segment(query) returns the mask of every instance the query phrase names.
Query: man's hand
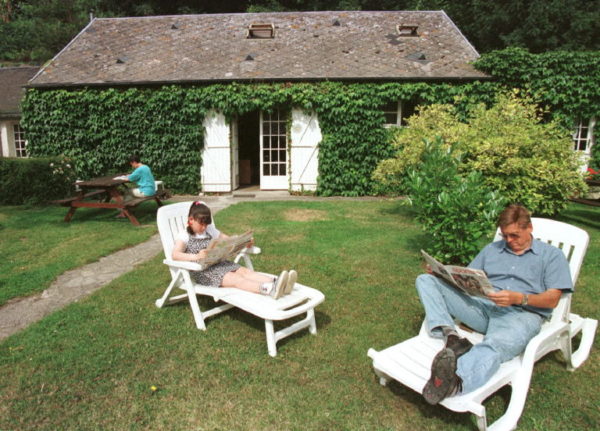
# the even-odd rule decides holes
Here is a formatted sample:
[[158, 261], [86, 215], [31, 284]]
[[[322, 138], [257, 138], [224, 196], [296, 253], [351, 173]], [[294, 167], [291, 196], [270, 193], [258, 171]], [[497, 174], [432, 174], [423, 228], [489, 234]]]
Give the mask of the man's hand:
[[491, 293], [486, 296], [490, 299], [497, 305], [503, 307], [512, 306], [510, 305], [520, 304], [523, 298], [523, 293], [507, 290], [503, 290]]
[[[557, 289], [550, 289], [542, 293], [536, 294], [528, 294], [528, 305], [543, 308], [555, 308], [559, 302], [562, 292]], [[502, 290], [487, 295], [496, 305], [501, 306], [520, 305], [523, 299], [524, 293], [507, 290]]]

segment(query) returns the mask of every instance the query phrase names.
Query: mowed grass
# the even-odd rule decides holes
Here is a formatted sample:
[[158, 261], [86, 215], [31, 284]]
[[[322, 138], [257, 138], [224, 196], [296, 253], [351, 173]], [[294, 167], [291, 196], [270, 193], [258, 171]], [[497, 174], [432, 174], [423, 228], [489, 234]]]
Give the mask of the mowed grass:
[[[255, 259], [256, 269], [271, 272], [293, 267], [299, 271], [300, 281], [323, 291], [327, 299], [317, 310], [318, 335], [312, 336], [306, 330], [279, 343], [277, 358], [268, 357], [262, 320], [236, 310], [208, 319], [206, 332], [195, 329], [189, 306], [185, 302], [157, 310], [153, 301], [160, 296], [171, 279], [159, 256], [111, 283], [87, 299], [63, 309], [0, 344], [0, 429], [5, 430], [444, 430], [475, 430], [475, 421], [469, 414], [458, 414], [427, 405], [416, 393], [396, 383], [380, 387], [366, 353], [369, 347], [381, 349], [416, 334], [424, 316], [414, 288], [414, 279], [421, 271], [420, 250], [428, 241], [413, 220], [410, 210], [395, 201], [296, 202], [240, 203], [216, 215], [217, 226], [227, 233], [240, 233], [252, 227], [262, 254]], [[585, 364], [573, 373], [567, 372], [559, 354], [552, 353], [537, 364], [519, 430], [595, 429], [600, 421], [599, 400], [596, 384], [600, 375], [597, 347]], [[589, 317], [599, 318], [600, 211], [577, 205], [564, 214], [563, 220], [583, 226], [593, 237], [573, 301], [573, 311]], [[489, 400], [488, 417], [498, 417], [506, 403], [508, 388]]]
[[48, 287], [57, 276], [66, 271], [97, 260], [101, 257], [146, 240], [157, 231], [155, 222], [157, 206], [155, 202], [146, 202], [135, 209], [134, 213], [143, 226], [137, 227], [130, 223], [128, 219], [116, 219], [116, 210], [82, 208], [78, 209], [69, 224], [63, 221], [67, 208], [57, 206], [39, 207], [9, 206], [0, 206], [0, 295], [0, 306], [13, 298], [26, 296], [41, 292]]

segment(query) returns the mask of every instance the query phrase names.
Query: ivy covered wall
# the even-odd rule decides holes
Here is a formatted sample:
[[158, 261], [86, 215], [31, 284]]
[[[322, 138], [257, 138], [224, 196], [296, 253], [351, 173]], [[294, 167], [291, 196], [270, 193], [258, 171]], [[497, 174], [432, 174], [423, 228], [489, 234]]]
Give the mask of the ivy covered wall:
[[212, 109], [222, 112], [229, 118], [259, 109], [268, 111], [280, 106], [300, 108], [317, 113], [323, 137], [319, 150], [319, 170], [318, 193], [322, 195], [367, 195], [377, 191], [370, 175], [380, 160], [392, 156], [381, 106], [390, 101], [417, 99], [421, 103], [452, 102], [459, 96], [458, 104], [467, 108], [471, 103], [492, 101], [498, 87], [491, 83], [448, 84], [405, 83], [351, 83], [325, 82], [292, 84], [220, 84], [201, 86], [171, 86], [134, 88], [28, 89], [23, 105], [23, 122], [28, 134], [29, 150], [32, 156], [64, 155], [74, 159], [78, 175], [83, 178], [129, 170], [127, 156], [136, 152], [170, 188], [176, 192], [197, 193], [200, 187], [201, 150], [203, 146], [202, 122], [207, 112]]
[[[417, 100], [420, 104], [453, 103], [466, 116], [472, 105], [483, 102], [491, 106], [498, 91], [520, 88], [525, 89], [550, 110], [550, 115], [562, 117], [565, 127], [570, 127], [579, 116], [600, 118], [600, 54], [596, 52], [558, 52], [533, 55], [522, 49], [509, 49], [484, 55], [475, 66], [494, 76], [495, 81], [454, 83], [353, 83], [331, 82], [308, 83], [244, 84], [235, 83], [198, 86], [176, 86], [121, 88], [29, 89], [24, 100], [22, 122], [26, 129], [30, 154], [34, 156], [64, 155], [74, 158], [78, 174], [82, 178], [129, 170], [126, 160], [129, 154], [137, 153], [170, 188], [177, 192], [196, 193], [200, 188], [201, 151], [203, 147], [202, 121], [210, 109], [222, 112], [229, 118], [257, 110], [269, 111], [277, 107], [296, 107], [317, 113], [323, 139], [319, 147], [319, 163], [318, 194], [355, 196], [372, 194], [380, 190], [370, 176], [380, 160], [390, 157], [392, 152], [381, 106], [396, 100]], [[600, 164], [600, 151], [595, 151], [595, 157]]]

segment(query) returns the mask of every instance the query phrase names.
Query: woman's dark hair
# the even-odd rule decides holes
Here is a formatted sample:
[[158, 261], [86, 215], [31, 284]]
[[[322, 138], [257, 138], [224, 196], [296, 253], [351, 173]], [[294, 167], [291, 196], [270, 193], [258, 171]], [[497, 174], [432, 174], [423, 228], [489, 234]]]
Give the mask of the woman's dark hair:
[[[198, 201], [194, 201], [191, 206], [188, 214], [188, 218], [191, 217], [196, 221], [208, 225], [212, 223], [212, 219], [210, 209], [204, 204]], [[195, 234], [189, 225], [187, 227], [187, 232], [191, 235]]]
[[129, 159], [129, 163], [134, 163], [132, 162], [139, 163], [140, 163], [140, 157], [138, 155], [134, 154], [132, 155], [130, 155], [128, 161]]

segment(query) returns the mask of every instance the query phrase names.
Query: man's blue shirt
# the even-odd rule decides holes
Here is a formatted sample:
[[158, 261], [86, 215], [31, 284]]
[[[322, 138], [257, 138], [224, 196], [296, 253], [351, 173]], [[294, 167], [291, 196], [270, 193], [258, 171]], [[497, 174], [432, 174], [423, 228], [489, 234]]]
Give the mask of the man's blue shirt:
[[[469, 268], [481, 269], [486, 273], [493, 286], [498, 290], [510, 290], [528, 294], [539, 294], [551, 289], [556, 289], [573, 292], [573, 287], [568, 263], [562, 251], [552, 245], [533, 239], [530, 248], [520, 255], [514, 254], [503, 239], [486, 245], [470, 264]], [[529, 306], [525, 306], [528, 310], [536, 312], [546, 317], [551, 314], [552, 309]]]

